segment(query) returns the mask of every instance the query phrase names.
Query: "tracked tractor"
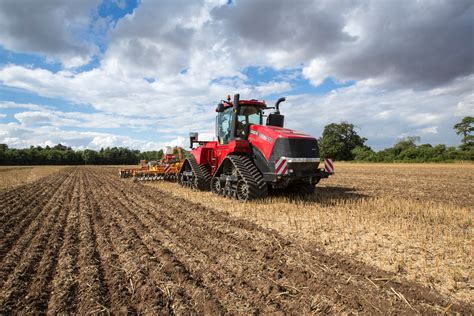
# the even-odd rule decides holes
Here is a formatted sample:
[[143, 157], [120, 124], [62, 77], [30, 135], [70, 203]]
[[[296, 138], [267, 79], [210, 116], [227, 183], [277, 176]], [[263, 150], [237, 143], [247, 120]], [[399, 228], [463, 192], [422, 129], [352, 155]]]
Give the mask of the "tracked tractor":
[[[320, 159], [317, 139], [308, 135], [284, 128], [284, 117], [280, 112], [279, 106], [286, 98], [280, 98], [273, 107], [269, 107], [263, 102], [255, 100], [240, 100], [238, 93], [231, 102], [230, 96], [219, 103], [216, 109], [217, 114], [216, 123], [216, 141], [199, 141], [197, 133], [190, 133], [191, 158], [186, 158], [178, 175], [178, 182], [183, 186], [201, 190], [211, 190], [213, 193], [241, 200], [251, 200], [265, 197], [270, 189], [277, 190], [289, 190], [303, 194], [309, 194], [314, 193], [316, 184], [323, 178], [329, 177], [333, 172], [319, 167]], [[266, 117], [266, 124], [264, 124], [265, 110], [275, 110]], [[200, 146], [193, 148], [195, 144]]]

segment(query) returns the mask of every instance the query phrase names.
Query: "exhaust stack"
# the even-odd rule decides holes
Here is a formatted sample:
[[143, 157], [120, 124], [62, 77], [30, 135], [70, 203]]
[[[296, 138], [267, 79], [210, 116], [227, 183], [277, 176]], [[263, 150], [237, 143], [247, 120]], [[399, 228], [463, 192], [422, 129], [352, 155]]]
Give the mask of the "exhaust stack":
[[284, 97], [280, 97], [275, 104], [275, 112], [271, 114], [268, 115], [266, 125], [269, 126], [283, 127], [284, 125], [284, 115], [281, 115], [280, 112], [279, 107], [280, 103], [284, 102], [287, 99]]

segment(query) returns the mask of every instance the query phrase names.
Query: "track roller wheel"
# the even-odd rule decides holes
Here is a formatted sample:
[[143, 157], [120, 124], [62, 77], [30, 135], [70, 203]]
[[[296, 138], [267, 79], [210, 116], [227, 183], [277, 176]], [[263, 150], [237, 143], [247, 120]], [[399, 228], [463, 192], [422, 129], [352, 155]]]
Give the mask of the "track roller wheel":
[[213, 177], [211, 180], [211, 192], [216, 193], [214, 194], [221, 195], [222, 193], [222, 189], [221, 184], [219, 178]]
[[245, 201], [249, 200], [250, 196], [249, 187], [245, 181], [244, 180], [240, 180], [237, 182], [236, 191], [236, 197], [238, 200]]

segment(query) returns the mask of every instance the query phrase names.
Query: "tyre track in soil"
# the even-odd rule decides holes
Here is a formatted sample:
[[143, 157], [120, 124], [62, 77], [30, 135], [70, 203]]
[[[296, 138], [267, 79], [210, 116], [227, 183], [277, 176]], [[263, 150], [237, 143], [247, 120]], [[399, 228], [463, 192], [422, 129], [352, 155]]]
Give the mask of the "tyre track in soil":
[[368, 314], [411, 313], [442, 313], [446, 307], [452, 312], [474, 314], [474, 307], [465, 303], [455, 302], [417, 284], [406, 281], [394, 281], [396, 276], [338, 255], [328, 255], [322, 250], [316, 250], [245, 220], [236, 219], [227, 214], [170, 195], [145, 185], [118, 179], [112, 171], [102, 168], [71, 168], [48, 177], [42, 185], [36, 182], [21, 187], [22, 203], [15, 202], [15, 194], [9, 191], [0, 192], [0, 202], [8, 205], [7, 211], [1, 213], [0, 229], [15, 227], [18, 231], [2, 236], [0, 249], [7, 249], [0, 264], [0, 314], [11, 312], [36, 312], [85, 314], [90, 312], [181, 314], [265, 313], [364, 313]]

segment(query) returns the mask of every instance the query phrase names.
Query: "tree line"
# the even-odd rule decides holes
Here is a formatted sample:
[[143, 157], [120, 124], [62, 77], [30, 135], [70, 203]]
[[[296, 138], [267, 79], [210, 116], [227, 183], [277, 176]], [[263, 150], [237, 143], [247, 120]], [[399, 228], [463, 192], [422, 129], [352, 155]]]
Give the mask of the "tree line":
[[110, 147], [97, 151], [89, 149], [81, 150], [74, 150], [70, 147], [59, 144], [53, 147], [47, 146], [43, 147], [39, 146], [31, 146], [30, 148], [20, 149], [10, 148], [5, 144], [0, 144], [0, 165], [80, 165], [84, 164], [107, 165], [137, 164], [142, 159], [149, 160], [160, 160], [163, 155], [163, 150], [142, 152], [121, 147]]
[[321, 156], [340, 161], [350, 161], [354, 160], [358, 161], [377, 162], [441, 162], [461, 160], [468, 161], [474, 161], [474, 117], [467, 116], [460, 122], [453, 127], [458, 135], [462, 136], [461, 144], [457, 147], [440, 144], [434, 146], [430, 144], [418, 144], [421, 138], [417, 136], [411, 136], [401, 139], [393, 146], [376, 152], [366, 145], [367, 138], [358, 135], [353, 124], [347, 122], [335, 123], [330, 124], [325, 127], [322, 136], [319, 140]]

